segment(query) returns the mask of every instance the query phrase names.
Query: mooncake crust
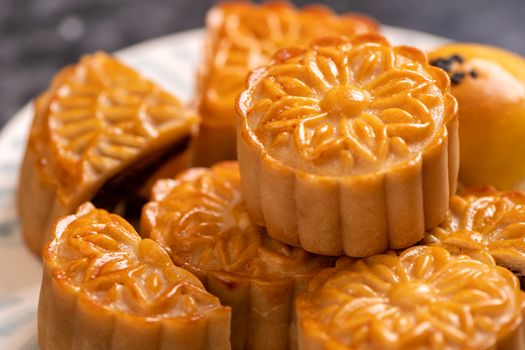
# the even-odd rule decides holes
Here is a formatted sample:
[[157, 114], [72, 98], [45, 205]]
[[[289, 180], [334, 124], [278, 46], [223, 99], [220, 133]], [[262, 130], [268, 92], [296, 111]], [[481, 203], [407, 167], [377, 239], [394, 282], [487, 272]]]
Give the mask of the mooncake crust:
[[298, 297], [296, 304], [299, 328], [299, 350], [334, 349], [377, 350], [381, 349], [486, 350], [520, 350], [524, 348], [523, 325], [524, 294], [520, 291], [517, 279], [507, 270], [498, 266], [487, 254], [482, 261], [462, 255], [453, 255], [441, 247], [416, 246], [397, 254], [393, 253], [377, 255], [364, 259], [342, 258], [335, 268], [325, 270], [312, 280], [308, 292]]
[[279, 50], [269, 65], [253, 71], [248, 79], [248, 87], [239, 97], [237, 104], [238, 116], [238, 151], [242, 188], [250, 214], [258, 224], [265, 226], [271, 237], [291, 245], [300, 246], [310, 252], [327, 255], [369, 256], [386, 250], [404, 248], [421, 240], [426, 229], [433, 228], [445, 219], [450, 196], [455, 193], [458, 167], [458, 136], [457, 103], [449, 92], [450, 80], [442, 70], [428, 65], [426, 55], [413, 47], [392, 47], [384, 37], [369, 34], [353, 38], [331, 37], [316, 40], [307, 47], [298, 47]]
[[[73, 213], [82, 202], [92, 199], [105, 183], [122, 175], [124, 171], [132, 169], [159, 157], [165, 157], [166, 167], [186, 167], [190, 156], [185, 149], [197, 126], [198, 118], [196, 114], [184, 108], [180, 101], [114, 58], [107, 54], [101, 52], [85, 56], [76, 64], [62, 69], [54, 78], [48, 90], [37, 98], [34, 105], [35, 113], [21, 170], [18, 197], [19, 210], [25, 238], [28, 245], [39, 256], [43, 246], [48, 240], [53, 222], [60, 216]], [[138, 192], [142, 184], [138, 182], [136, 186]]]
[[518, 191], [499, 191], [492, 187], [482, 188], [464, 188], [451, 198], [448, 217], [442, 224], [430, 231], [422, 242], [426, 244], [443, 246], [453, 253], [470, 255], [477, 254], [481, 251], [488, 253], [494, 258], [497, 264], [512, 271], [522, 280], [525, 275], [525, 193]]
[[276, 50], [285, 46], [301, 45], [319, 36], [328, 35], [345, 35], [350, 37], [359, 34], [379, 31], [379, 26], [374, 20], [361, 14], [349, 13], [338, 15], [323, 5], [309, 5], [299, 9], [287, 2], [268, 2], [261, 4], [238, 1], [222, 2], [210, 10], [206, 18], [207, 35], [203, 62], [197, 74], [197, 85], [196, 108], [203, 117], [195, 147], [194, 166], [209, 166], [221, 160], [236, 159], [235, 129], [236, 125], [235, 99], [245, 86], [245, 77], [250, 70], [268, 62]]
[[218, 299], [207, 292], [197, 277], [185, 270], [174, 265], [165, 251], [156, 243], [149, 239], [142, 240], [130, 224], [118, 216], [96, 208], [89, 202], [79, 208], [76, 214], [65, 217], [57, 222], [53, 238], [44, 252], [44, 271], [39, 303], [38, 322], [39, 343], [42, 349], [149, 349], [166, 349], [175, 347], [179, 349], [230, 349], [229, 339], [231, 309], [221, 305]]
[[293, 305], [296, 295], [305, 289], [310, 278], [321, 269], [331, 266], [332, 258], [311, 255], [300, 248], [287, 246], [266, 236], [263, 228], [257, 226], [250, 218], [245, 208], [240, 189], [240, 180], [237, 162], [222, 162], [210, 168], [195, 168], [184, 171], [172, 179], [159, 180], [153, 188], [152, 201], [143, 208], [142, 231], [166, 249], [175, 264], [192, 272], [201, 279], [208, 291], [217, 296], [223, 304], [231, 306], [233, 310], [232, 325], [232, 348], [237, 349], [287, 349], [296, 347], [295, 334], [290, 334], [290, 328], [295, 318]]

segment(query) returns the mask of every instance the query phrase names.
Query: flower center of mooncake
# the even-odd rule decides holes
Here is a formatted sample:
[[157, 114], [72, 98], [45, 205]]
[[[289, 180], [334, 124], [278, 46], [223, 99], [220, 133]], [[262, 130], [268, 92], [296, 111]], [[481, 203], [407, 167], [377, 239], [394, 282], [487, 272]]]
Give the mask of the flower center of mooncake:
[[427, 305], [434, 302], [436, 299], [436, 292], [433, 287], [425, 283], [418, 281], [407, 281], [392, 286], [389, 292], [389, 297], [393, 305], [406, 309], [411, 310], [423, 305]]
[[327, 92], [320, 102], [320, 107], [330, 115], [336, 117], [356, 117], [369, 105], [370, 97], [367, 92], [353, 85], [341, 85], [334, 87]]

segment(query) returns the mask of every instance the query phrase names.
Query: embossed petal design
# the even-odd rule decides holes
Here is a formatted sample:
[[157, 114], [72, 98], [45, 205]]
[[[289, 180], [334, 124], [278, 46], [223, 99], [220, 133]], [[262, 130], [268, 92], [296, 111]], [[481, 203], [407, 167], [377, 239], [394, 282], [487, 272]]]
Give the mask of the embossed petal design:
[[284, 51], [277, 55], [273, 65], [254, 79], [253, 100], [247, 110], [248, 123], [273, 156], [292, 163], [296, 157], [295, 167], [328, 175], [345, 173], [355, 174], [382, 169], [386, 166], [413, 157], [434, 138], [444, 122], [442, 115], [444, 107], [443, 97], [447, 87], [447, 80], [442, 78], [442, 72], [427, 66], [426, 57], [417, 51], [404, 47], [392, 47], [380, 37], [371, 37], [367, 41], [363, 38], [353, 42], [335, 38], [320, 40], [309, 48]]
[[82, 57], [77, 64], [64, 68], [58, 72], [49, 88], [36, 99], [34, 120], [31, 128], [29, 140], [22, 165], [18, 190], [20, 215], [26, 242], [35, 253], [40, 255], [45, 244], [49, 242], [52, 225], [60, 216], [72, 214], [82, 202], [91, 201], [104, 208], [128, 214], [136, 207], [135, 203], [145, 197], [141, 192], [147, 192], [148, 180], [153, 182], [162, 172], [183, 167], [188, 157], [186, 149], [198, 123], [198, 116], [186, 108], [175, 98], [150, 81], [108, 54], [96, 53]]
[[172, 143], [166, 135], [175, 140], [190, 132], [191, 125], [196, 122], [196, 117], [189, 114], [178, 100], [115, 59], [103, 53], [83, 57], [79, 64], [68, 68], [59, 74], [48, 92], [49, 99], [43, 120], [43, 128], [34, 132], [39, 135], [40, 139], [33, 137], [33, 143], [41, 143], [40, 150], [46, 160], [42, 165], [50, 180], [58, 176], [58, 190], [63, 197], [70, 196], [85, 184], [96, 181], [101, 177], [109, 177], [124, 166], [130, 163], [145, 151], [159, 150]]
[[340, 263], [338, 268], [328, 270], [313, 281], [310, 292], [298, 298], [297, 307], [300, 326], [300, 341], [322, 344], [318, 348], [329, 349], [351, 348], [357, 350], [390, 349], [480, 349], [521, 349], [522, 313], [524, 300], [516, 279], [509, 271], [495, 265], [490, 257], [483, 262], [464, 256], [454, 256], [441, 247], [422, 247], [409, 248], [398, 256], [391, 254], [378, 255], [362, 260]]
[[436, 226], [445, 219], [450, 196], [455, 192], [458, 168], [457, 103], [450, 93], [450, 79], [443, 70], [429, 65], [425, 54], [415, 48], [402, 46], [394, 47], [380, 35], [368, 34], [352, 38], [330, 37], [316, 39], [307, 46], [284, 48], [277, 52], [269, 64], [252, 71], [248, 78], [248, 86], [237, 99], [238, 123], [237, 146], [243, 192], [250, 215], [258, 224], [267, 227], [270, 237], [324, 256], [346, 254], [353, 257], [365, 257], [392, 249], [405, 248], [423, 239], [425, 230]]
[[219, 307], [218, 300], [206, 292], [197, 278], [187, 271], [166, 263], [167, 254], [151, 240], [143, 240], [128, 223], [116, 215], [87, 206], [81, 209], [86, 212], [81, 217], [59, 223], [57, 237], [50, 245], [46, 255], [56, 267], [55, 274], [60, 278], [59, 282], [70, 286], [102, 306], [151, 318], [176, 317], [197, 317], [209, 310]]
[[305, 289], [310, 278], [321, 269], [330, 266], [334, 259], [310, 254], [297, 247], [292, 247], [272, 239], [250, 219], [241, 195], [239, 170], [237, 162], [222, 162], [210, 168], [194, 168], [179, 174], [173, 179], [159, 180], [154, 187], [152, 201], [144, 207], [142, 219], [143, 232], [166, 248], [175, 263], [196, 274], [206, 286], [207, 290], [219, 297], [222, 303], [233, 308], [232, 327], [232, 345], [234, 349], [282, 349], [295, 348], [295, 337], [290, 336], [290, 325], [294, 320], [294, 305], [295, 295]]
[[222, 162], [210, 168], [198, 168], [187, 170], [171, 180], [160, 180], [155, 186], [153, 192], [153, 201], [147, 204], [143, 211], [144, 232], [149, 232], [151, 238], [163, 245], [171, 255], [183, 260], [185, 265], [191, 270], [219, 271], [239, 273], [253, 277], [262, 276], [268, 277], [291, 276], [302, 273], [308, 273], [315, 269], [328, 266], [330, 259], [314, 256], [297, 247], [291, 247], [267, 237], [263, 229], [255, 224], [250, 218], [245, 208], [240, 189], [240, 177], [237, 162]]
[[216, 6], [207, 14], [207, 38], [203, 62], [198, 75], [196, 104], [203, 121], [198, 139], [196, 157], [198, 165], [211, 165], [220, 160], [235, 159], [235, 136], [236, 116], [234, 104], [237, 97], [245, 86], [245, 78], [250, 70], [268, 63], [275, 52], [282, 47], [302, 45], [319, 36], [334, 35], [344, 35], [350, 37], [363, 33], [378, 32], [378, 25], [372, 20], [362, 15], [348, 13], [340, 15], [333, 13], [330, 9], [317, 5], [312, 5], [299, 9], [285, 2], [278, 3], [270, 2], [258, 5], [246, 2], [227, 2]]
[[[206, 88], [202, 107], [206, 110], [208, 104], [222, 104], [227, 102], [231, 105], [244, 86], [244, 78], [249, 70], [267, 63], [275, 52], [283, 47], [305, 44], [316, 37], [330, 35], [345, 35], [351, 37], [355, 35], [377, 31], [377, 26], [373, 21], [363, 16], [349, 14], [338, 16], [328, 9], [320, 6], [308, 6], [299, 11], [287, 3], [269, 3], [261, 5], [255, 5], [247, 3], [226, 3], [216, 7], [210, 11], [207, 21], [209, 33], [209, 54], [206, 61], [208, 75], [204, 78]], [[231, 114], [226, 117], [233, 122], [235, 113], [234, 108], [228, 107]], [[210, 118], [227, 116], [220, 113], [216, 116], [202, 113]]]
[[465, 189], [451, 199], [449, 214], [447, 220], [434, 230], [423, 241], [428, 244], [442, 244], [451, 251], [465, 253], [481, 250], [487, 251], [496, 261], [500, 265], [516, 272], [521, 276], [525, 275], [525, 194], [521, 192], [499, 192], [493, 188], [475, 189]]
[[39, 342], [42, 349], [76, 349], [80, 348], [108, 350], [117, 348], [136, 349], [162, 349], [172, 347], [175, 343], [179, 349], [230, 349], [229, 341], [231, 309], [221, 306], [218, 298], [208, 293], [195, 275], [174, 265], [165, 251], [155, 242], [149, 239], [142, 240], [130, 224], [118, 216], [96, 208], [90, 203], [84, 203], [75, 214], [65, 217], [57, 222], [53, 239], [44, 251], [44, 274], [39, 303]]

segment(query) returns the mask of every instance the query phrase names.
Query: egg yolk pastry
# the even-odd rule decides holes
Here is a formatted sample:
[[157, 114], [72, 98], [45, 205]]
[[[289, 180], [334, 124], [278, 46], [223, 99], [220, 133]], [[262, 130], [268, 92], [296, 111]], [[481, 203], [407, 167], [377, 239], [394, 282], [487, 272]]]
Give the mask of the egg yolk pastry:
[[163, 246], [176, 264], [190, 271], [199, 277], [209, 292], [217, 296], [223, 304], [232, 306], [232, 348], [237, 349], [284, 349], [295, 348], [295, 332], [290, 333], [291, 326], [294, 322], [294, 297], [306, 288], [307, 283], [314, 273], [331, 265], [332, 258], [311, 255], [300, 248], [288, 246], [272, 239], [266, 235], [263, 228], [257, 226], [249, 217], [240, 190], [239, 170], [236, 162], [222, 162], [210, 168], [194, 168], [183, 172], [172, 179], [158, 180], [153, 189], [152, 201], [144, 207], [142, 222], [143, 232]]
[[281, 49], [269, 64], [253, 71], [248, 78], [248, 87], [238, 98], [238, 151], [242, 188], [248, 211], [257, 223], [265, 227], [272, 238], [317, 254], [363, 257], [385, 251], [410, 246], [423, 238], [425, 230], [434, 227], [445, 219], [450, 196], [455, 192], [458, 166], [458, 139], [457, 104], [450, 92], [450, 80], [444, 71], [428, 64], [425, 53], [411, 47], [393, 46], [383, 37], [369, 34], [352, 38], [330, 37], [315, 40], [307, 46]]
[[442, 46], [429, 54], [430, 63], [444, 70], [449, 74], [452, 84], [451, 92], [458, 101], [459, 107], [460, 166], [459, 171], [459, 182], [467, 186], [494, 186], [500, 190], [525, 189], [525, 106], [525, 58], [503, 49], [477, 44], [452, 43]]
[[110, 350], [199, 349], [231, 349], [229, 340], [231, 309], [221, 305], [218, 299], [206, 291], [198, 278], [186, 270], [175, 266], [162, 248], [150, 239], [141, 239], [132, 226], [119, 216], [96, 208], [87, 202], [74, 214], [60, 219], [55, 226], [52, 240], [43, 252], [44, 271], [38, 310], [38, 330], [40, 346], [43, 350], [82, 349]]

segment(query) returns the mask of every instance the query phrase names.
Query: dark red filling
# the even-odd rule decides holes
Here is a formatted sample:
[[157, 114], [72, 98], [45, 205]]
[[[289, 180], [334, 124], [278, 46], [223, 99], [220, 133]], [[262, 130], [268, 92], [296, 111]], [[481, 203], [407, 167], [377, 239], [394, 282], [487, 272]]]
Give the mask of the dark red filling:
[[143, 206], [149, 199], [139, 192], [150, 177], [168, 161], [181, 153], [187, 148], [191, 137], [187, 137], [179, 142], [165, 149], [155, 153], [146, 155], [123, 171], [109, 179], [105, 183], [91, 200], [94, 205], [98, 208], [104, 209], [122, 216], [137, 228]]

